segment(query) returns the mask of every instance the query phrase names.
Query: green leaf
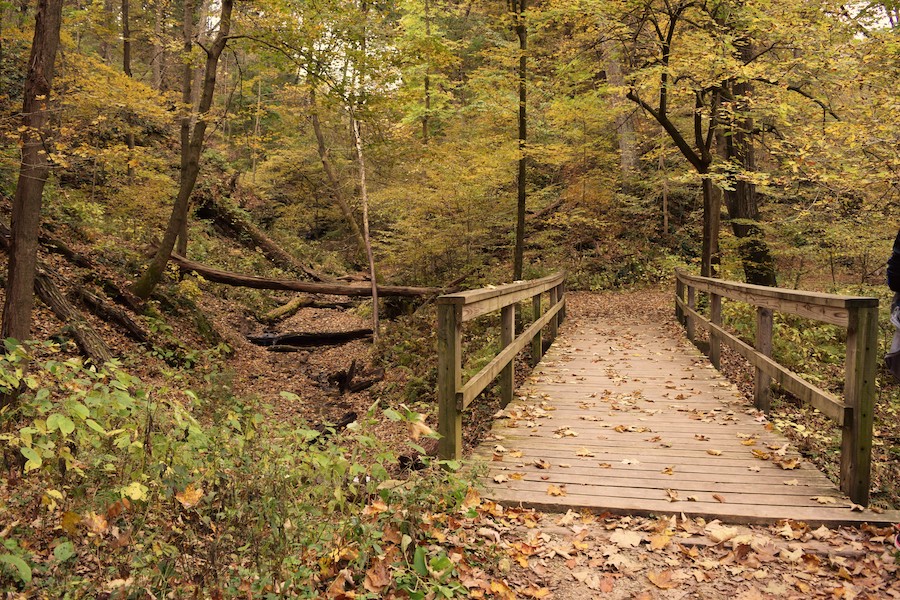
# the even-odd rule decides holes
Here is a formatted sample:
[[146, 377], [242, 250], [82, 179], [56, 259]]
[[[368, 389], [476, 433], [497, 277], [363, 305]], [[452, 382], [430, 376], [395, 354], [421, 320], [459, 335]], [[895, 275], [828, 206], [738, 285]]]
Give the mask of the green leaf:
[[42, 464], [42, 459], [34, 449], [27, 447], [23, 447], [20, 451], [25, 458], [28, 459], [24, 467], [26, 472], [40, 468]]
[[66, 436], [72, 433], [75, 429], [75, 425], [73, 421], [69, 418], [61, 414], [58, 425], [61, 432]]
[[86, 419], [85, 422], [88, 427], [93, 430], [101, 434], [106, 435], [106, 430], [100, 425], [92, 419]]
[[66, 407], [72, 415], [73, 414], [83, 420], [88, 418], [90, 416], [90, 412], [88, 408], [83, 404], [79, 402], [75, 401], [71, 401], [66, 404]]
[[0, 563], [5, 564], [15, 569], [20, 580], [24, 583], [30, 583], [32, 578], [32, 573], [31, 569], [27, 563], [19, 557], [11, 554], [0, 555]]
[[423, 577], [428, 577], [428, 569], [425, 561], [426, 555], [426, 551], [424, 547], [418, 546], [415, 551], [413, 565], [413, 567], [417, 574]]
[[384, 415], [388, 418], [393, 421], [399, 421], [403, 420], [403, 416], [397, 411], [389, 408], [384, 410]]
[[66, 541], [56, 546], [53, 551], [53, 554], [56, 560], [60, 563], [66, 562], [75, 555], [75, 551], [73, 543], [69, 541]]

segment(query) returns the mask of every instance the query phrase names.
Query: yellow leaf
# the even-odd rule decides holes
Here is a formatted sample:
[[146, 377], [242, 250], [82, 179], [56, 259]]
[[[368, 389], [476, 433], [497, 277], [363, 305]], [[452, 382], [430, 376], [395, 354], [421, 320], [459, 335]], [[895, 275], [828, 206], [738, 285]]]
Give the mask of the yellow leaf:
[[547, 490], [548, 495], [557, 497], [558, 496], [565, 496], [566, 494], [565, 490], [550, 483]]
[[674, 581], [673, 576], [671, 571], [667, 570], [659, 573], [652, 571], [648, 573], [647, 578], [657, 587], [661, 589], [669, 589], [677, 587], [678, 583]]
[[203, 491], [202, 487], [197, 487], [195, 488], [193, 484], [189, 484], [182, 492], [176, 494], [175, 497], [185, 509], [189, 509], [195, 506], [203, 495]]
[[661, 550], [665, 548], [669, 545], [671, 540], [671, 536], [664, 534], [659, 534], [661, 535], [651, 536], [649, 539], [650, 548], [653, 550]]
[[92, 533], [102, 535], [106, 533], [108, 529], [108, 523], [105, 517], [92, 512], [90, 512], [84, 517], [83, 522]]

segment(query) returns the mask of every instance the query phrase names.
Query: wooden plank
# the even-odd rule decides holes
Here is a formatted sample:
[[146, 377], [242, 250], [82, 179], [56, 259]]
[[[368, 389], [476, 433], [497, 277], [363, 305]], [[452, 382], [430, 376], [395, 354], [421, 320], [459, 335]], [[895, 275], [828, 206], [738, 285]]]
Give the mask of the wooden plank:
[[[720, 492], [719, 490], [699, 490], [680, 486], [674, 482], [670, 485], [653, 488], [610, 485], [606, 483], [565, 481], [541, 481], [520, 480], [502, 484], [505, 489], [526, 493], [547, 493], [549, 485], [564, 485], [568, 491], [574, 491], [579, 494], [627, 499], [668, 501], [667, 490], [672, 489], [685, 504], [692, 502], [686, 498], [690, 495], [697, 495], [697, 502], [720, 502], [711, 496]], [[758, 505], [817, 508], [823, 506], [809, 493], [798, 495], [786, 495], [779, 490], [775, 493], [745, 493], [731, 492], [726, 498], [722, 489], [721, 495], [729, 506], [741, 505], [758, 506]], [[842, 506], [850, 509], [850, 500], [835, 494], [834, 488], [820, 494], [835, 498], [836, 502], [832, 506], [836, 508]]]
[[493, 359], [465, 384], [459, 390], [456, 394], [457, 404], [460, 410], [465, 410], [471, 403], [497, 376], [500, 372], [525, 346], [529, 344], [533, 335], [547, 324], [556, 314], [562, 305], [558, 304], [549, 308], [547, 313], [533, 323], [509, 345], [499, 352], [497, 356]]
[[705, 327], [716, 330], [724, 343], [742, 355], [754, 366], [773, 378], [781, 387], [801, 400], [811, 405], [832, 419], [840, 426], [844, 421], [846, 407], [843, 402], [827, 392], [808, 382], [773, 360], [761, 354], [739, 339], [723, 329], [711, 324], [703, 317], [688, 307], [684, 307], [685, 312], [692, 316]]
[[[773, 333], [773, 313], [771, 309], [763, 307], [758, 307], [756, 317], [756, 328], [755, 349], [764, 356], [771, 358], [773, 347], [772, 339]], [[759, 367], [755, 367], [754, 392], [754, 404], [758, 409], [768, 413], [770, 409], [770, 392], [772, 377]]]
[[[739, 300], [758, 306], [765, 306], [783, 312], [793, 312], [778, 306], [804, 305], [832, 308], [871, 307], [877, 306], [877, 298], [848, 296], [762, 286], [691, 275], [680, 269], [676, 269], [676, 277], [689, 286], [694, 286], [699, 290], [712, 293]], [[775, 307], [761, 301], [772, 300], [777, 301]], [[841, 325], [846, 324], [845, 319], [843, 323], [835, 322], [834, 324]]]
[[437, 304], [470, 304], [498, 296], [517, 292], [526, 289], [543, 287], [543, 291], [550, 289], [547, 285], [551, 287], [556, 286], [565, 279], [565, 272], [559, 272], [543, 278], [514, 282], [513, 283], [487, 287], [440, 296], [437, 300]]
[[441, 436], [438, 442], [438, 454], [441, 459], [458, 459], [462, 451], [462, 431], [461, 412], [457, 409], [456, 394], [461, 378], [461, 322], [459, 318], [460, 307], [450, 304], [438, 305], [438, 370], [437, 381], [438, 413], [438, 431]]
[[831, 526], [869, 524], [889, 525], [900, 520], [900, 511], [886, 511], [880, 515], [871, 511], [855, 512], [846, 508], [786, 507], [763, 505], [730, 505], [714, 502], [668, 502], [664, 500], [630, 499], [579, 494], [571, 490], [564, 497], [550, 497], [546, 493], [532, 492], [507, 491], [493, 488], [489, 497], [503, 504], [528, 507], [549, 512], [564, 512], [569, 509], [639, 516], [684, 514], [690, 518], [719, 519], [727, 523], [748, 524], [770, 524], [783, 519], [791, 519], [805, 522], [812, 528], [825, 524]]
[[874, 308], [861, 308], [852, 310], [848, 330], [845, 375], [845, 397], [851, 409], [849, 418], [843, 423], [841, 461], [841, 489], [860, 505], [867, 506], [869, 496], [875, 391], [875, 362], [878, 349], [878, 306]]

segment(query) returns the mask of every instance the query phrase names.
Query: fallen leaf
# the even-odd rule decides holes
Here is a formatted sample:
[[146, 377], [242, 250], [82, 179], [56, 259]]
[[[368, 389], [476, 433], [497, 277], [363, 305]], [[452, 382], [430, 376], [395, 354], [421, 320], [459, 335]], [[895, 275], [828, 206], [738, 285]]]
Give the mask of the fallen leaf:
[[760, 467], [756, 466], [749, 466], [748, 469], [749, 471], [754, 472], [760, 472]]
[[790, 458], [792, 459], [776, 460], [772, 461], [783, 469], [786, 470], [792, 470], [798, 468], [801, 463], [801, 458]]
[[203, 491], [202, 487], [197, 487], [195, 488], [193, 484], [189, 484], [182, 492], [174, 494], [176, 498], [185, 509], [189, 509], [196, 505], [203, 495]]
[[668, 466], [661, 471], [662, 474], [669, 475], [674, 475], [674, 466]]
[[793, 480], [787, 480], [783, 482], [785, 485], [792, 486], [798, 486], [800, 482], [796, 479], [791, 479]]
[[627, 458], [620, 461], [625, 465], [633, 465], [640, 464], [640, 461], [636, 459]]
[[416, 420], [409, 423], [409, 428], [410, 436], [414, 441], [418, 441], [423, 436], [430, 436], [434, 434], [433, 429], [424, 423], [424, 415], [418, 414]]
[[493, 479], [494, 482], [499, 484], [500, 483], [504, 483], [508, 481], [509, 481], [509, 476], [503, 473], [501, 473], [494, 476]]
[[515, 450], [508, 453], [508, 456], [512, 458], [520, 458], [523, 456], [523, 452], [519, 450]]
[[669, 569], [660, 573], [652, 571], [647, 574], [648, 580], [660, 589], [670, 589], [674, 587], [677, 587], [678, 583], [674, 581], [672, 572]]
[[516, 472], [513, 472], [509, 473], [509, 479], [514, 480], [521, 480], [525, 477], [526, 473]]
[[92, 533], [102, 535], [108, 531], [108, 522], [106, 518], [93, 512], [90, 512], [83, 517], [83, 522]]
[[666, 489], [665, 491], [669, 502], [675, 502], [679, 501], [678, 492], [672, 489]]
[[610, 537], [610, 541], [620, 548], [633, 548], [639, 546], [644, 536], [639, 532], [618, 528]]
[[549, 469], [551, 466], [549, 462], [545, 461], [542, 459], [535, 459], [532, 464], [539, 469], [543, 469], [544, 470]]
[[713, 497], [716, 500], [721, 503], [725, 503], [726, 502], [724, 497], [722, 495], [718, 494], [713, 494], [712, 498]]
[[373, 565], [366, 571], [363, 584], [366, 590], [374, 594], [378, 594], [392, 582], [387, 560], [375, 558]]
[[755, 458], [762, 460], [768, 460], [772, 457], [770, 454], [761, 450], [753, 448], [755, 449], [751, 449], [751, 452]]
[[583, 447], [576, 451], [576, 456], [583, 457], [594, 457], [595, 455], [594, 453], [587, 448]]
[[749, 438], [747, 439], [742, 441], [741, 444], [747, 446], [752, 446], [756, 444], [757, 440], [754, 438]]
[[388, 508], [385, 502], [379, 498], [373, 500], [371, 504], [367, 505], [363, 510], [364, 516], [377, 515], [387, 511]]
[[527, 588], [523, 590], [520, 590], [520, 593], [525, 596], [531, 598], [543, 598], [547, 596], [551, 593], [549, 589], [545, 587], [538, 588], [532, 585]]
[[565, 490], [561, 487], [551, 484], [548, 486], [547, 493], [548, 495], [556, 497], [561, 496], [565, 496], [566, 494]]
[[836, 498], [829, 496], [820, 496], [816, 497], [810, 498], [821, 504], [827, 505], [828, 504], [834, 504], [838, 501]]
[[666, 548], [670, 544], [671, 540], [671, 535], [661, 534], [659, 535], [651, 536], [649, 539], [649, 545], [652, 550], [661, 550]]
[[598, 463], [599, 468], [609, 469], [613, 466], [609, 463], [604, 463], [606, 462], [602, 463]]
[[704, 532], [709, 539], [718, 544], [733, 539], [739, 534], [739, 530], [734, 527], [729, 527], [723, 526], [717, 521], [713, 521], [705, 527]]
[[713, 449], [708, 449], [706, 450], [707, 454], [714, 456], [718, 456], [722, 455], [722, 451], [721, 450]]
[[699, 441], [709, 441], [710, 437], [709, 439], [707, 436], [699, 434], [695, 434], [695, 439]]

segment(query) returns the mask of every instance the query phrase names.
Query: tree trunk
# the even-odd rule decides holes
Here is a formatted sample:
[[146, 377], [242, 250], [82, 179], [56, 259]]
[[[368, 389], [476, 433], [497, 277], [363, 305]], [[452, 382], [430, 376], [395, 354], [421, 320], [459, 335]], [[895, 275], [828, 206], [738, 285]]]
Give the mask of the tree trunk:
[[335, 199], [351, 230], [359, 251], [362, 255], [366, 255], [366, 242], [363, 233], [343, 192], [336, 172], [332, 166], [319, 119], [314, 90], [310, 95], [311, 111], [311, 122], [317, 142], [317, 148], [323, 167], [332, 189]]
[[[618, 92], [610, 96], [616, 114], [615, 119], [616, 130], [620, 155], [620, 171], [624, 178], [635, 172], [638, 166], [638, 159], [633, 115], [626, 111], [623, 100]], [[602, 45], [605, 58], [607, 81], [611, 86], [622, 88], [625, 84], [621, 62], [615, 52], [615, 44], [610, 40], [605, 40]]]
[[[121, 12], [123, 43], [123, 73], [127, 76], [132, 78], [131, 59], [131, 41], [129, 9], [129, 0], [121, 0]], [[130, 113], [125, 120], [129, 128], [126, 134], [126, 144], [129, 150], [129, 158], [127, 166], [127, 178], [130, 184], [133, 180], [134, 170], [132, 163], [132, 159], [134, 155], [135, 141], [134, 133], [132, 129], [133, 123], [132, 115]]]
[[526, 152], [527, 132], [527, 78], [526, 61], [527, 39], [527, 31], [525, 19], [526, 0], [513, 0], [515, 11], [516, 24], [515, 29], [519, 42], [518, 90], [519, 94], [518, 119], [518, 143], [519, 153], [517, 183], [517, 211], [516, 232], [514, 254], [514, 281], [523, 279], [526, 202], [526, 178], [527, 156]]
[[[360, 297], [371, 296], [372, 290], [371, 285], [359, 286], [336, 283], [314, 283], [306, 281], [264, 278], [223, 271], [185, 258], [173, 253], [171, 261], [183, 271], [195, 272], [207, 280], [212, 282], [255, 289], [264, 289]], [[442, 288], [432, 288], [386, 285], [377, 285], [378, 296], [390, 296], [411, 297], [434, 296], [443, 292]]]
[[11, 226], [7, 284], [0, 338], [11, 337], [23, 341], [30, 337], [38, 243], [41, 215], [42, 193], [49, 171], [49, 167], [45, 142], [49, 140], [48, 121], [48, 106], [54, 73], [54, 63], [59, 43], [62, 0], [38, 0], [35, 29], [24, 88], [23, 125], [20, 172], [12, 205]]
[[[422, 128], [423, 144], [427, 145], [429, 141], [429, 122], [431, 106], [430, 71], [431, 71], [430, 56], [429, 56], [426, 63], [424, 79], [424, 111], [422, 119]], [[430, 0], [424, 0], [424, 15], [426, 39], [430, 44], [431, 31]]]
[[[188, 216], [189, 201], [199, 173], [199, 162], [207, 126], [207, 118], [212, 103], [217, 73], [218, 61], [227, 42], [230, 29], [233, 0], [222, 0], [218, 32], [214, 42], [207, 51], [204, 82], [195, 124], [191, 128], [189, 115], [182, 119], [182, 158], [179, 190], [164, 237], [153, 259], [142, 275], [132, 286], [132, 292], [140, 298], [147, 299], [159, 281], [175, 245], [176, 239], [183, 230]], [[191, 71], [189, 63], [185, 68], [185, 91], [188, 101], [190, 97], [190, 79]]]
[[154, 55], [152, 61], [152, 77], [151, 84], [153, 88], [158, 91], [162, 89], [162, 78], [165, 49], [162, 39], [163, 35], [163, 25], [165, 18], [165, 0], [155, 0], [154, 5], [155, 10], [154, 25], [154, 40], [153, 49]]
[[363, 230], [366, 248], [366, 252], [369, 268], [372, 290], [373, 312], [372, 317], [373, 325], [372, 329], [374, 339], [377, 343], [379, 335], [379, 309], [377, 281], [374, 258], [371, 242], [369, 226], [367, 186], [365, 164], [359, 122], [351, 115], [355, 143], [357, 152], [363, 220]]
[[719, 265], [719, 255], [718, 240], [720, 225], [721, 201], [721, 194], [705, 173], [701, 173], [702, 178], [703, 212], [703, 228], [701, 262], [701, 276], [712, 277], [716, 276], [716, 270], [715, 265]]
[[[776, 268], [775, 261], [763, 237], [763, 233], [758, 224], [759, 215], [757, 191], [754, 184], [742, 178], [731, 177], [731, 189], [724, 190], [726, 206], [733, 231], [739, 242], [739, 250], [747, 283], [766, 286], [776, 286]], [[752, 92], [752, 85], [744, 80], [730, 83], [730, 96], [734, 105], [722, 127], [727, 127], [728, 131], [718, 136], [720, 151], [726, 159], [745, 172], [752, 172], [756, 170], [755, 154], [751, 132], [754, 128], [754, 122], [749, 113], [748, 100]], [[740, 51], [742, 61], [748, 62], [753, 59], [752, 47], [747, 43], [742, 43]]]

